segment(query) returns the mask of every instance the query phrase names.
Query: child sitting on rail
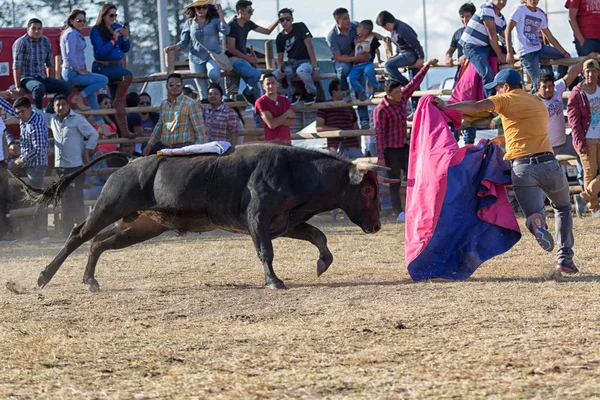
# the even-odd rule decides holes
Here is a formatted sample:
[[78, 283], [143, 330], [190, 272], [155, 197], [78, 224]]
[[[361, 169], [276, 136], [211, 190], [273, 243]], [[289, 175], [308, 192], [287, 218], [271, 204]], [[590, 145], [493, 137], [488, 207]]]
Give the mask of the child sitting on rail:
[[357, 35], [354, 39], [355, 56], [358, 56], [362, 53], [368, 53], [370, 57], [369, 61], [356, 63], [353, 66], [348, 76], [348, 81], [351, 87], [356, 93], [358, 100], [363, 101], [367, 99], [366, 92], [366, 88], [362, 86], [359, 80], [364, 73], [374, 92], [381, 90], [381, 86], [377, 80], [373, 61], [374, 61], [380, 43], [372, 33], [373, 29], [373, 24], [371, 20], [362, 20], [357, 27]]

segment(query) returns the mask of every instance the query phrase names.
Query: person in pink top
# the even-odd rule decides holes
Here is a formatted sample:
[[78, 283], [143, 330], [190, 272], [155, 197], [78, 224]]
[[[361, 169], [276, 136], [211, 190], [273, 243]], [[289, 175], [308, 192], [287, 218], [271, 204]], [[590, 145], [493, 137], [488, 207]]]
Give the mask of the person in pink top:
[[568, 9], [568, 19], [574, 35], [576, 50], [579, 56], [586, 56], [593, 52], [600, 52], [600, 0], [567, 0], [564, 7]]
[[262, 83], [265, 94], [258, 99], [255, 104], [255, 113], [259, 116], [264, 128], [264, 141], [276, 141], [291, 144], [290, 127], [295, 124], [295, 114], [291, 107], [289, 99], [285, 96], [277, 94], [279, 84], [275, 76], [271, 73], [264, 73]]

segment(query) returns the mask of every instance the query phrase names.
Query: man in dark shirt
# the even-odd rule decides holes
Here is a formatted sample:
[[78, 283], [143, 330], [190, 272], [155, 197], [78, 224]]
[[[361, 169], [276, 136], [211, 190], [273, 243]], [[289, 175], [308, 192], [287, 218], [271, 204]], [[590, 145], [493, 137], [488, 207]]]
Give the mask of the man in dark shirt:
[[236, 5], [237, 16], [232, 19], [229, 24], [230, 28], [230, 32], [227, 36], [227, 44], [228, 50], [226, 54], [231, 60], [234, 72], [240, 75], [247, 85], [242, 94], [249, 104], [254, 105], [255, 101], [260, 95], [260, 88], [258, 84], [260, 79], [261, 73], [257, 68], [257, 59], [253, 51], [249, 55], [246, 47], [248, 33], [252, 30], [266, 35], [270, 35], [280, 21], [277, 19], [267, 28], [261, 27], [250, 20], [254, 12], [251, 1], [245, 0], [239, 0]]
[[399, 70], [401, 68], [415, 65], [410, 70], [411, 80], [418, 71], [424, 60], [424, 52], [416, 33], [409, 25], [397, 19], [388, 11], [381, 11], [377, 18], [376, 23], [391, 33], [391, 41], [396, 45], [397, 55], [388, 60], [384, 66], [391, 79], [401, 82], [402, 86], [406, 86], [408, 82], [407, 78], [402, 75]]
[[[127, 113], [127, 123], [130, 131], [136, 135], [133, 137], [138, 138], [143, 136], [142, 116], [138, 113]], [[138, 107], [140, 100], [140, 96], [135, 92], [129, 92], [126, 97], [126, 103], [127, 107], [131, 108]], [[134, 147], [134, 152], [142, 153], [142, 143], [136, 143]]]
[[[316, 87], [314, 81], [318, 79], [319, 71], [317, 61], [312, 42], [312, 36], [305, 24], [301, 22], [293, 23], [293, 10], [288, 8], [283, 8], [278, 14], [283, 31], [277, 35], [276, 42], [279, 69], [273, 73], [279, 81], [284, 78], [290, 80], [296, 75], [301, 79], [304, 84], [307, 94], [304, 104], [314, 104], [316, 95]], [[294, 89], [290, 87], [287, 91], [288, 95], [293, 95]], [[292, 102], [294, 105], [298, 98], [294, 96]], [[284, 64], [284, 53], [287, 54], [287, 60]]]
[[[358, 130], [358, 121], [355, 110], [350, 106], [335, 108], [321, 109], [317, 110], [316, 125], [317, 132], [341, 130]], [[350, 137], [346, 138], [327, 138], [327, 150], [342, 154], [349, 158], [355, 159], [363, 156], [360, 147], [360, 137]], [[330, 82], [329, 91], [333, 101], [343, 101], [343, 93], [340, 87], [340, 82], [337, 78]]]

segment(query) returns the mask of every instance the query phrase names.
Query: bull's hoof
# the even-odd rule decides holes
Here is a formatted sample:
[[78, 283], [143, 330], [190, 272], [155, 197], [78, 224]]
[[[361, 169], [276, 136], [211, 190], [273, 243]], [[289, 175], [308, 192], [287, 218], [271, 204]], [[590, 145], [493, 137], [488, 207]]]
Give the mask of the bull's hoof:
[[320, 277], [323, 273], [327, 271], [327, 270], [331, 264], [331, 262], [327, 263], [321, 259], [319, 259], [317, 263], [317, 277]]
[[284, 283], [280, 281], [281, 282], [275, 282], [267, 285], [267, 287], [273, 290], [282, 290], [287, 289], [287, 288]]
[[86, 284], [87, 289], [91, 292], [96, 292], [100, 291], [100, 287], [98, 282], [93, 278], [92, 278], [90, 279], [89, 279], [85, 282]]
[[44, 288], [47, 284], [50, 281], [48, 280], [47, 280], [42, 271], [39, 275], [37, 280], [37, 284], [40, 289]]

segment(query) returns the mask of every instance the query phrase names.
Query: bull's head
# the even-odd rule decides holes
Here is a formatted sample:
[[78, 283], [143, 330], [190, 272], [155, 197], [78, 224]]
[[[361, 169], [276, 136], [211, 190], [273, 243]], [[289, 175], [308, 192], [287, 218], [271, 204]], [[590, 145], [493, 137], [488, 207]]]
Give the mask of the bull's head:
[[365, 233], [375, 233], [379, 231], [381, 227], [379, 210], [380, 208], [378, 194], [378, 182], [380, 178], [377, 175], [376, 171], [390, 170], [389, 168], [371, 164], [364, 163], [360, 163], [350, 169], [350, 182], [349, 187], [344, 194], [342, 200], [343, 204], [342, 208], [348, 216], [352, 222], [361, 227]]

